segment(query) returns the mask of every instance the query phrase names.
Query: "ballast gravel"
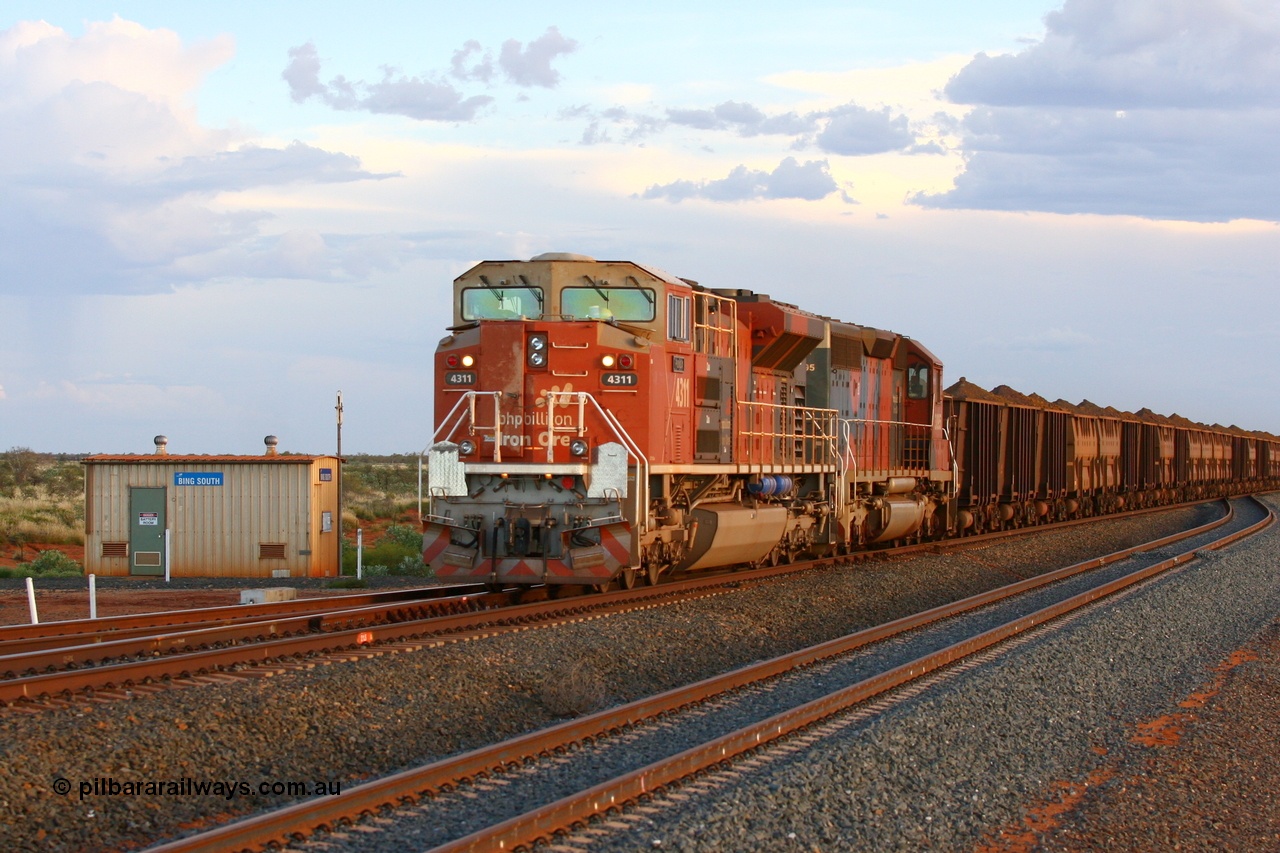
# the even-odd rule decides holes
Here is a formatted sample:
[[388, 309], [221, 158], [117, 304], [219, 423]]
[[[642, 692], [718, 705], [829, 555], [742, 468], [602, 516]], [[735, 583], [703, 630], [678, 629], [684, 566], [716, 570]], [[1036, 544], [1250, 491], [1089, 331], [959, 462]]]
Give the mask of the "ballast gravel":
[[[1209, 520], [1219, 510], [1204, 506], [1157, 517], [1110, 520], [1029, 540], [941, 555], [855, 564], [666, 607], [258, 679], [170, 691], [123, 702], [74, 701], [71, 706], [31, 715], [0, 711], [0, 756], [9, 772], [0, 777], [0, 833], [11, 849], [71, 850], [142, 847], [200, 825], [291, 801], [290, 785], [346, 785], [556, 722], [554, 689], [576, 665], [593, 675], [610, 703], [630, 700]], [[636, 824], [635, 834], [597, 843], [696, 850], [765, 844], [774, 849], [847, 849], [853, 838], [873, 839], [877, 849], [911, 848], [922, 842], [946, 848], [1022, 820], [1023, 809], [1056, 780], [1073, 781], [1081, 759], [1096, 764], [1126, 748], [1124, 735], [1080, 714], [1097, 706], [1114, 725], [1163, 708], [1221, 658], [1222, 639], [1197, 645], [1195, 629], [1163, 614], [1154, 617], [1164, 633], [1150, 657], [1153, 673], [1133, 680], [1134, 695], [1118, 701], [1085, 672], [1070, 678], [1068, 693], [1046, 675], [1056, 662], [981, 689], [984, 703], [957, 713], [953, 704], [966, 688], [960, 678], [920, 697], [921, 719], [901, 730], [895, 714], [883, 721], [885, 740], [852, 760], [802, 768], [783, 761], [750, 774], [796, 773], [765, 784], [773, 798], [726, 790], [714, 814], [663, 815], [661, 831]], [[1222, 574], [1227, 561], [1215, 556], [1204, 562], [1207, 587], [1177, 600], [1193, 623], [1229, 616], [1231, 642], [1254, 635], [1280, 603], [1264, 582]], [[1142, 655], [1121, 651], [1125, 637], [1097, 638], [1118, 668], [1142, 667]], [[1017, 738], [1028, 734], [1063, 748], [1018, 758]], [[1130, 622], [1129, 632], [1144, 640], [1152, 627]], [[1058, 656], [1086, 657], [1063, 646]]]
[[[1099, 611], [1034, 637], [994, 665], [959, 672], [865, 726], [833, 724], [795, 754], [768, 753], [748, 775], [704, 779], [700, 795], [659, 807], [657, 818], [632, 814], [630, 829], [592, 838], [591, 850], [959, 850], [1280, 850], [1280, 811], [1276, 802], [1274, 746], [1257, 736], [1276, 732], [1276, 671], [1267, 671], [1245, 646], [1275, 649], [1280, 609], [1279, 531], [1273, 530], [1225, 552], [1207, 552], [1163, 581], [1149, 584], [1106, 604]], [[1217, 716], [1192, 712], [1236, 654], [1240, 692], [1268, 708], [1241, 727], [1222, 724], [1228, 709], [1219, 703]], [[1159, 746], [1204, 719], [1201, 739], [1175, 757], [1160, 755]], [[1247, 735], [1239, 743], [1228, 740], [1225, 733]]]

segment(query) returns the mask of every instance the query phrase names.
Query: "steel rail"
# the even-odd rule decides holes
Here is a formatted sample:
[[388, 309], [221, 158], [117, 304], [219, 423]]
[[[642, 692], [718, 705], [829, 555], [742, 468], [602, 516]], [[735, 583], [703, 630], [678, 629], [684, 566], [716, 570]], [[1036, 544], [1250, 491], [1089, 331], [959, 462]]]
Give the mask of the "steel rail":
[[1237, 531], [1210, 545], [1185, 552], [1042, 609], [769, 718], [542, 807], [433, 849], [432, 853], [509, 850], [551, 839], [556, 833], [693, 776], [715, 768], [847, 710], [856, 705], [928, 675], [1145, 580], [1195, 558], [1198, 551], [1215, 550], [1274, 524], [1276, 515], [1268, 508], [1266, 517], [1247, 528]]
[[[236, 621], [257, 620], [317, 612], [342, 607], [358, 607], [397, 602], [476, 594], [484, 590], [483, 584], [466, 584], [304, 598], [287, 601], [162, 611], [107, 617], [0, 626], [0, 655], [22, 650], [23, 644], [35, 649], [39, 640], [63, 641], [73, 637], [101, 638], [125, 636], [125, 631], [143, 631], [177, 625], [189, 628], [201, 625], [212, 626]], [[100, 642], [100, 639], [87, 639], [82, 642]]]
[[436, 618], [449, 611], [474, 610], [503, 600], [502, 594], [482, 593], [477, 597], [421, 599], [281, 617], [237, 620], [216, 623], [207, 627], [198, 625], [174, 632], [157, 633], [143, 629], [124, 631], [87, 642], [82, 637], [72, 637], [72, 645], [51, 644], [43, 637], [32, 649], [15, 652], [0, 646], [0, 672], [22, 673], [88, 665], [139, 656], [169, 655], [185, 650], [207, 648], [215, 645], [259, 642], [265, 638], [331, 631], [337, 626], [348, 629], [391, 622], [397, 623]]
[[[656, 599], [714, 594], [728, 588], [855, 560], [899, 556], [964, 547], [1118, 517], [1114, 513], [1050, 525], [1038, 525], [949, 540], [873, 550], [739, 572], [697, 573], [694, 577], [636, 589], [447, 615], [396, 614], [394, 626], [367, 624], [384, 621], [396, 609], [390, 605], [366, 608], [378, 612], [375, 619], [363, 618], [359, 609], [311, 616], [308, 635], [279, 636], [303, 629], [295, 622], [265, 620], [257, 624], [241, 624], [231, 629], [144, 637], [133, 642], [90, 644], [55, 651], [41, 657], [14, 656], [0, 672], [33, 673], [0, 681], [0, 703], [152, 682], [286, 657], [321, 653], [423, 637], [486, 631], [518, 625], [575, 618], [589, 611], [599, 614], [624, 611], [649, 605]], [[191, 650], [193, 644], [229, 643], [228, 647]], [[145, 659], [107, 662], [113, 656], [145, 655]], [[87, 666], [53, 672], [31, 672], [58, 666]], [[502, 594], [487, 593], [461, 601], [499, 598]], [[1163, 511], [1170, 506], [1132, 511], [1129, 515]], [[534, 592], [546, 595], [546, 588]]]
[[[314, 630], [297, 636], [278, 636], [283, 628], [298, 628], [297, 621], [278, 620], [109, 643], [85, 645], [30, 655], [16, 655], [0, 664], [0, 671], [29, 671], [34, 661], [56, 661], [60, 656], [88, 662], [108, 656], [104, 653], [150, 655], [169, 650], [161, 656], [21, 676], [0, 680], [0, 703], [131, 685], [299, 655], [324, 653], [432, 637], [457, 637], [468, 632], [480, 632], [527, 627], [531, 623], [547, 622], [650, 606], [655, 599], [684, 598], [716, 594], [741, 582], [735, 577], [719, 576], [663, 585], [640, 590], [426, 616], [399, 613], [397, 620], [373, 625], [359, 618], [360, 609], [300, 618]], [[382, 606], [373, 609], [387, 617], [408, 606], [429, 607], [430, 601], [412, 605]], [[223, 647], [182, 651], [194, 642], [216, 642], [231, 644]], [[502, 596], [491, 593], [476, 597]]]
[[[369, 814], [515, 766], [539, 754], [547, 754], [585, 740], [595, 738], [771, 677], [825, 660], [935, 621], [973, 610], [1005, 598], [1150, 550], [1216, 529], [1232, 520], [1235, 511], [1229, 506], [1224, 517], [1189, 530], [1041, 575], [779, 657], [488, 746], [358, 785], [335, 797], [308, 800], [160, 845], [159, 852], [259, 849]], [[500, 849], [509, 839], [496, 837], [461, 849]], [[584, 801], [597, 806], [605, 801], [603, 792], [594, 790]], [[653, 790], [650, 778], [639, 777], [640, 791]], [[604, 807], [617, 807], [616, 794], [613, 798]]]
[[[387, 603], [467, 596], [478, 597], [486, 591], [484, 584], [463, 584], [327, 597], [321, 597], [248, 605], [232, 605], [78, 620], [70, 620], [23, 625], [0, 626], [0, 656], [65, 646], [107, 642], [128, 637], [151, 636], [156, 628], [176, 626], [191, 630], [287, 617], [303, 613], [325, 614], [334, 610], [334, 604], [344, 611]], [[1048, 525], [1039, 525], [891, 548], [872, 549], [793, 563], [767, 569], [746, 569], [733, 573], [741, 581], [765, 578], [853, 560], [899, 556], [946, 548], [956, 548], [989, 543], [999, 539], [1050, 531], [1075, 525], [1169, 510], [1209, 502], [1199, 501], [1167, 507], [1151, 507], [1124, 513], [1089, 517]], [[683, 578], [674, 582], [690, 582], [723, 577], [724, 572], [699, 572], [692, 578]], [[536, 594], [546, 595], [546, 588], [536, 588]], [[325, 616], [325, 625], [338, 618]], [[623, 594], [644, 595], [643, 590]]]

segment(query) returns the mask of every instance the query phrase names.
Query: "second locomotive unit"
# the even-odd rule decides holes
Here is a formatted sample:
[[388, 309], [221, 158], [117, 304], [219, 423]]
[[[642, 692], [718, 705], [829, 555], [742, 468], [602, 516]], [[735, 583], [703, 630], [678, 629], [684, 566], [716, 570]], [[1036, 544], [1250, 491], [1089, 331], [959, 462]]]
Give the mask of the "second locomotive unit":
[[424, 517], [424, 560], [440, 578], [502, 584], [652, 584], [668, 571], [787, 561], [801, 554], [829, 554], [889, 542], [941, 536], [955, 526], [956, 472], [943, 422], [942, 365], [923, 345], [902, 335], [822, 317], [748, 290], [712, 289], [637, 263], [550, 252], [525, 261], [484, 261], [454, 281], [453, 321], [435, 356], [436, 433], [428, 452], [429, 511]]

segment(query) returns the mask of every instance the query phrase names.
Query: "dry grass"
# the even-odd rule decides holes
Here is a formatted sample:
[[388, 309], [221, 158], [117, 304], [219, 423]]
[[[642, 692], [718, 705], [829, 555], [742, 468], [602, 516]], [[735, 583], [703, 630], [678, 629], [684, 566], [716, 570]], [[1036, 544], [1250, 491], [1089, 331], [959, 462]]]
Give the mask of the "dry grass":
[[605, 683], [586, 660], [578, 660], [572, 664], [552, 673], [541, 686], [539, 699], [549, 712], [556, 716], [563, 717], [581, 716], [603, 707], [607, 694]]
[[16, 497], [0, 497], [0, 540], [46, 544], [84, 545], [84, 528], [83, 501], [37, 493]]

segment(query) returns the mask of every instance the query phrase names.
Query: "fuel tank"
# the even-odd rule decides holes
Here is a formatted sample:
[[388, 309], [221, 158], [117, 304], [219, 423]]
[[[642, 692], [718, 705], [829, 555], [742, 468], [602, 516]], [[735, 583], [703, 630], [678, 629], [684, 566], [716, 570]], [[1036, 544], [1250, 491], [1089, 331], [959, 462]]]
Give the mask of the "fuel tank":
[[676, 568], [682, 570], [694, 570], [743, 563], [753, 563], [765, 557], [782, 538], [785, 532], [788, 517], [787, 510], [781, 506], [747, 507], [729, 503], [702, 505], [691, 512], [697, 527], [690, 553]]
[[911, 534], [919, 529], [924, 519], [925, 506], [923, 500], [899, 495], [890, 495], [875, 500], [867, 519], [867, 541], [871, 543], [883, 543]]

